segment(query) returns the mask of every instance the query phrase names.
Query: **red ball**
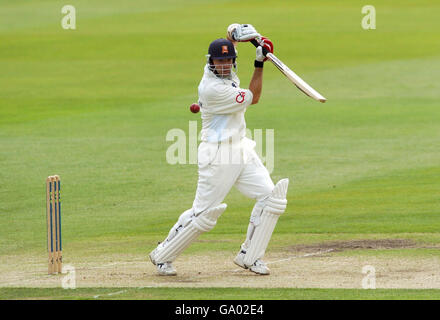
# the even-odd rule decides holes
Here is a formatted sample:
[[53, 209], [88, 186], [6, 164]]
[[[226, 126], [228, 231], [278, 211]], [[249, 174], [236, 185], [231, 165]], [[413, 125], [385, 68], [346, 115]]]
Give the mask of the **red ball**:
[[194, 103], [190, 106], [190, 109], [193, 114], [194, 113], [198, 113], [200, 110], [200, 106], [198, 104]]

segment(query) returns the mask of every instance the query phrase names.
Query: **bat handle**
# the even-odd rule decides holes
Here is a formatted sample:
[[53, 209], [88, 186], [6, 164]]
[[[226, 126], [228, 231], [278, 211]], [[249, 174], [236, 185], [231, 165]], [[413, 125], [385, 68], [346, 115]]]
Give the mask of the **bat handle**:
[[[250, 42], [256, 47], [260, 46], [259, 42], [255, 39], [250, 40]], [[262, 47], [263, 55], [266, 56], [269, 52], [263, 45]]]

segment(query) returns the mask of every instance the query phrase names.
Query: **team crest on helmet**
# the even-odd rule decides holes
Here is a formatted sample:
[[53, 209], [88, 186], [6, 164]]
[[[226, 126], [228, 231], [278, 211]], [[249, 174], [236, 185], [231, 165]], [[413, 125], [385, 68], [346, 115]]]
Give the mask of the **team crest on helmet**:
[[227, 45], [223, 45], [222, 48], [222, 54], [226, 54], [224, 53], [228, 54], [229, 53], [228, 50], [228, 46]]

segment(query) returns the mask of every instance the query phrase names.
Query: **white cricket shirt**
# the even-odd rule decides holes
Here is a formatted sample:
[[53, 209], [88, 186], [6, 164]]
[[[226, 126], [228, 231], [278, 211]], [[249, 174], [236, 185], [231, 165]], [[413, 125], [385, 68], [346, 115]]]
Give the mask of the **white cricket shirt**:
[[246, 135], [246, 126], [244, 114], [248, 106], [252, 104], [253, 95], [250, 90], [240, 88], [240, 81], [236, 74], [231, 70], [232, 75], [231, 79], [223, 79], [216, 76], [206, 64], [203, 77], [198, 87], [199, 100], [198, 102], [200, 107], [202, 122], [201, 140], [205, 142], [219, 142], [227, 140], [234, 141], [238, 141]]

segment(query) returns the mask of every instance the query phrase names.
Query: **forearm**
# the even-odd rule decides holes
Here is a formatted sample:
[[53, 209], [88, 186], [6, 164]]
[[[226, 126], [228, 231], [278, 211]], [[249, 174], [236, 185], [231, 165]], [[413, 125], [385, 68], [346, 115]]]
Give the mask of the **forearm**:
[[258, 103], [261, 94], [262, 88], [263, 72], [263, 68], [260, 68], [256, 67], [253, 74], [252, 78], [250, 82], [249, 89], [253, 94], [252, 104], [254, 104]]

